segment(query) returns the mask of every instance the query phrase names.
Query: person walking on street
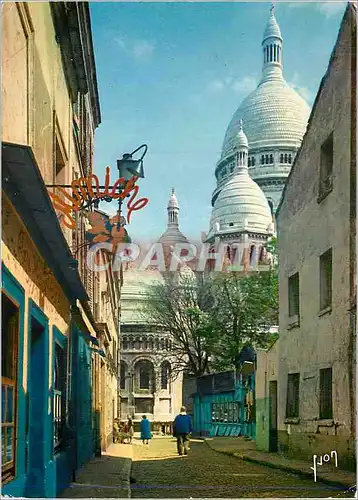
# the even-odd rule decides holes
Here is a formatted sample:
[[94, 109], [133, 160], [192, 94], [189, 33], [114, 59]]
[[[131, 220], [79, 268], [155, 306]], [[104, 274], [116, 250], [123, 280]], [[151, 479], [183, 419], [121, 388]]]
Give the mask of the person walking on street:
[[177, 451], [180, 456], [187, 455], [189, 448], [189, 436], [192, 432], [192, 425], [191, 416], [187, 415], [185, 406], [182, 406], [180, 410], [180, 414], [176, 416], [173, 425], [173, 434], [177, 441]]
[[132, 419], [129, 416], [128, 420], [127, 429], [129, 444], [131, 444], [132, 443], [132, 439], [134, 434], [134, 428]]
[[149, 421], [146, 417], [146, 415], [142, 415], [142, 420], [140, 423], [140, 427], [141, 439], [143, 442], [143, 444], [149, 444], [149, 439], [151, 439], [152, 438], [150, 422]]

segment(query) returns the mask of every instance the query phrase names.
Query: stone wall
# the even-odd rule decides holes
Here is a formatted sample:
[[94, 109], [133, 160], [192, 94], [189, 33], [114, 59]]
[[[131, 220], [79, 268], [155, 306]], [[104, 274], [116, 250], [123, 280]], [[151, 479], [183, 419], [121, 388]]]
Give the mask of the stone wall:
[[[310, 118], [310, 123], [300, 151], [292, 170], [278, 216], [280, 325], [279, 370], [279, 448], [289, 454], [310, 460], [313, 454], [337, 449], [339, 464], [349, 466], [353, 463], [355, 426], [352, 409], [354, 402], [350, 381], [355, 375], [350, 368], [350, 359], [353, 355], [351, 338], [353, 334], [350, 318], [351, 300], [350, 229], [351, 201], [350, 197], [351, 173], [351, 108], [354, 104], [351, 99], [352, 28], [353, 20], [352, 8], [348, 7], [326, 76], [323, 81]], [[321, 146], [333, 130], [333, 189], [324, 199], [319, 200], [319, 173]], [[320, 256], [332, 247], [332, 306], [320, 312]], [[332, 379], [333, 419], [323, 420], [319, 417], [320, 385], [320, 369], [332, 368]], [[291, 373], [300, 373], [299, 418], [289, 421], [286, 417], [287, 376]], [[299, 272], [300, 290], [300, 308], [298, 322], [293, 322], [288, 313], [288, 277]]]

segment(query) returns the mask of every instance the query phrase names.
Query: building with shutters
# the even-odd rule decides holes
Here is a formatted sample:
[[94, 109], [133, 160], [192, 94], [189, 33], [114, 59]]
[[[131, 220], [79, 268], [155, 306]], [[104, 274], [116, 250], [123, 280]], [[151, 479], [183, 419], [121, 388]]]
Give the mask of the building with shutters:
[[279, 314], [280, 338], [268, 352], [258, 353], [257, 402], [258, 409], [257, 424], [261, 449], [286, 453], [290, 457], [311, 461], [313, 455], [322, 456], [336, 450], [339, 467], [355, 470], [356, 436], [356, 5], [348, 3], [326, 73], [321, 82], [310, 117], [306, 134], [296, 157], [277, 212], [279, 264]]
[[94, 309], [101, 287], [95, 286], [95, 277], [86, 264], [87, 251], [85, 219], [78, 212], [71, 227], [66, 227], [60, 213], [55, 211], [50, 196], [56, 189], [54, 185], [69, 185], [73, 179], [92, 174], [93, 134], [101, 120], [91, 30], [89, 7], [87, 3], [38, 3], [8, 2], [2, 5], [2, 315], [2, 392], [3, 396], [2, 429], [2, 493], [18, 497], [56, 497], [66, 488], [78, 469], [98, 451], [99, 436], [103, 432], [102, 442], [108, 441], [109, 426], [100, 423], [102, 419], [113, 417], [112, 405], [107, 405], [106, 417], [98, 406], [99, 419], [93, 410], [93, 390], [97, 380], [102, 358], [107, 365], [115, 356], [116, 346], [111, 344], [103, 323], [107, 323], [105, 310], [97, 314]]

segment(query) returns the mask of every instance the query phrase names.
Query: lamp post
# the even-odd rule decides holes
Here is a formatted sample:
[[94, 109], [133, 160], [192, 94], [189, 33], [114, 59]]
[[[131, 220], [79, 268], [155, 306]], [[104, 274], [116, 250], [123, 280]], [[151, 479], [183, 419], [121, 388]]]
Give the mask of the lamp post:
[[[139, 178], [144, 178], [143, 159], [147, 152], [148, 147], [145, 143], [130, 153], [124, 153], [122, 159], [117, 160], [117, 167], [119, 174], [119, 178], [124, 179], [124, 185], [120, 192], [126, 189], [128, 182], [133, 176]], [[123, 202], [123, 198], [118, 198], [118, 209], [117, 213], [118, 217], [117, 228], [119, 230], [122, 224], [121, 220], [121, 210]], [[141, 157], [138, 159], [133, 159], [133, 155], [142, 149], [144, 150]]]

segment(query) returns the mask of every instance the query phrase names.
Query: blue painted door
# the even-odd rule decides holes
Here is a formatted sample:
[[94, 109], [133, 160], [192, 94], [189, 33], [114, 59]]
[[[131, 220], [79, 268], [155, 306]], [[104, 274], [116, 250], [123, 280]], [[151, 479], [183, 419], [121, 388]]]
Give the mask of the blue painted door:
[[31, 497], [38, 497], [45, 496], [45, 466], [46, 458], [45, 454], [46, 446], [46, 436], [45, 432], [46, 428], [44, 408], [47, 409], [47, 393], [48, 375], [45, 361], [47, 354], [45, 328], [31, 316], [30, 323], [30, 340], [29, 380], [28, 419], [28, 476], [26, 492], [26, 496]]

